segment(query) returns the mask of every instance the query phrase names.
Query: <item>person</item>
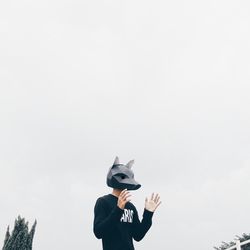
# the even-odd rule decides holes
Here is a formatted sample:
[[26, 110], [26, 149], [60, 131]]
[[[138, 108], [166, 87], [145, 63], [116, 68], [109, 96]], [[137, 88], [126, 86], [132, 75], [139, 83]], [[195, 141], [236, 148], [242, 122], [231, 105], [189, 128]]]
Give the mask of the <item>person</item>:
[[145, 206], [142, 221], [139, 220], [138, 213], [135, 206], [131, 202], [131, 197], [130, 190], [138, 190], [141, 186], [134, 178], [134, 174], [131, 168], [134, 162], [135, 161], [131, 161], [125, 165], [120, 163], [117, 156], [114, 163], [108, 172], [106, 184], [113, 189], [111, 193], [98, 198], [94, 208], [94, 213], [93, 232], [98, 239], [102, 239], [103, 250], [135, 250], [133, 240], [137, 241], [141, 241], [152, 225], [152, 217], [156, 209], [161, 203], [159, 194], [152, 193], [151, 197], [145, 199]]

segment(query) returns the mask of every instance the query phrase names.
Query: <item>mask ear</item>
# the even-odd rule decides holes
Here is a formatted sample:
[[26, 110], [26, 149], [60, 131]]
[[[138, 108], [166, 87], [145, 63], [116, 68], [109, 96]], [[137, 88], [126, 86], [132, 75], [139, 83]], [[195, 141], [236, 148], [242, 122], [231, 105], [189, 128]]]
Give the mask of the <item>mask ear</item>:
[[113, 164], [114, 165], [118, 165], [119, 163], [119, 158], [116, 156], [115, 160]]
[[134, 164], [134, 160], [130, 160], [132, 161], [129, 161], [126, 165], [127, 168], [131, 169], [133, 164]]

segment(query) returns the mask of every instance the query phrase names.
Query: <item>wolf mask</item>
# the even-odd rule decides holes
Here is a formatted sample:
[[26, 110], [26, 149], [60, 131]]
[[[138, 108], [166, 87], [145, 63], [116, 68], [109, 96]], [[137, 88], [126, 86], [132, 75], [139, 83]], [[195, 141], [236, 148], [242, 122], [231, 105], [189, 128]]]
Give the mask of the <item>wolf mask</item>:
[[132, 190], [136, 190], [140, 188], [142, 186], [137, 182], [136, 182], [134, 178], [134, 174], [131, 168], [134, 163], [134, 160], [129, 161], [126, 165], [119, 163], [119, 159], [117, 156], [112, 166], [109, 170], [107, 177], [107, 184], [108, 186], [113, 188], [122, 190], [125, 189]]

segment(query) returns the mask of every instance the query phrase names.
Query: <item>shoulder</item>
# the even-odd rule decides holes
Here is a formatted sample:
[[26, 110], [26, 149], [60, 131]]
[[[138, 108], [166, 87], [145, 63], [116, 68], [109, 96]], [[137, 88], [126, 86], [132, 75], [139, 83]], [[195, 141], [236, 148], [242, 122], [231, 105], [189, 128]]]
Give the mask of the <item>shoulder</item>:
[[109, 195], [104, 195], [102, 196], [97, 198], [96, 203], [103, 203], [108, 200], [109, 200]]
[[102, 196], [98, 198], [97, 197], [96, 204], [97, 207], [102, 206], [106, 206], [111, 203], [111, 199], [110, 195], [104, 195]]

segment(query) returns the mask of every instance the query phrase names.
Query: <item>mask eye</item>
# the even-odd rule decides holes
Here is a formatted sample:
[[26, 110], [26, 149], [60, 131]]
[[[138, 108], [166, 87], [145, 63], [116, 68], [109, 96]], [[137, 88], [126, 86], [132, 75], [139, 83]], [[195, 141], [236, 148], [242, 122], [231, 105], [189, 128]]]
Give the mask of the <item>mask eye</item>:
[[123, 180], [128, 178], [128, 176], [124, 174], [120, 173], [116, 175], [118, 177]]

